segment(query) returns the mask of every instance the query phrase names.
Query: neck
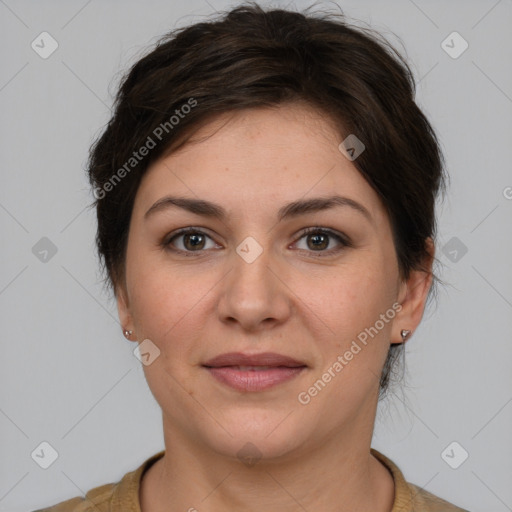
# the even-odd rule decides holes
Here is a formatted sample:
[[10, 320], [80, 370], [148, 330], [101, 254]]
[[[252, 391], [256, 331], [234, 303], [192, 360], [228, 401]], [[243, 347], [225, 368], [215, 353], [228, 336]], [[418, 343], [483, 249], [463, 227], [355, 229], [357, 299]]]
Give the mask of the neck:
[[301, 447], [300, 453], [289, 454], [277, 459], [267, 460], [263, 458], [251, 466], [244, 465], [240, 461], [220, 456], [182, 433], [165, 429], [166, 455], [152, 466], [144, 476], [141, 487], [141, 512], [174, 512], [180, 511], [214, 512], [236, 510], [240, 512], [254, 512], [268, 509], [283, 512], [295, 512], [299, 510], [321, 510], [327, 512], [352, 512], [370, 510], [377, 512], [391, 512], [394, 495], [394, 484], [391, 474], [370, 452], [371, 436], [360, 436], [334, 435], [308, 448]]

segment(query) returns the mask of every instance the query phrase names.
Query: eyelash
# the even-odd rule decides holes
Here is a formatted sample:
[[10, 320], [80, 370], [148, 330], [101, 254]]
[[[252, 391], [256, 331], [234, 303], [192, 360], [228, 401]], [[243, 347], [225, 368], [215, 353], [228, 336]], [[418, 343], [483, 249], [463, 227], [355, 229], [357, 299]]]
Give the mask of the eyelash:
[[[334, 255], [343, 250], [344, 248], [353, 247], [351, 241], [345, 236], [326, 228], [318, 227], [311, 227], [305, 229], [301, 234], [296, 241], [298, 241], [310, 234], [322, 234], [336, 239], [342, 246], [335, 249], [320, 251], [306, 251], [311, 253], [315, 257], [325, 257]], [[201, 234], [213, 240], [209, 235], [200, 229], [191, 227], [187, 227], [179, 230], [163, 240], [161, 244], [164, 249], [183, 254], [188, 257], [197, 257], [198, 253], [206, 252], [205, 250], [191, 251], [185, 251], [172, 247], [172, 242], [178, 237], [189, 234]]]

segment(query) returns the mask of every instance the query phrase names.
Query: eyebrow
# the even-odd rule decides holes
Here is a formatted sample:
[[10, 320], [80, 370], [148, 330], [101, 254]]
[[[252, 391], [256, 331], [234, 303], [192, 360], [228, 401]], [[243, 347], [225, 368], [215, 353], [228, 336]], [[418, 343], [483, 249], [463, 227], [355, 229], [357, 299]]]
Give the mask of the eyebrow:
[[[283, 206], [278, 212], [277, 217], [279, 221], [309, 213], [313, 213], [331, 209], [335, 207], [348, 207], [362, 214], [371, 222], [373, 221], [371, 214], [363, 205], [352, 199], [336, 195], [326, 197], [321, 197], [295, 201]], [[221, 206], [206, 200], [172, 196], [165, 196], [154, 203], [145, 213], [144, 218], [147, 219], [157, 213], [175, 207], [181, 208], [194, 214], [223, 221], [227, 219], [227, 211]]]

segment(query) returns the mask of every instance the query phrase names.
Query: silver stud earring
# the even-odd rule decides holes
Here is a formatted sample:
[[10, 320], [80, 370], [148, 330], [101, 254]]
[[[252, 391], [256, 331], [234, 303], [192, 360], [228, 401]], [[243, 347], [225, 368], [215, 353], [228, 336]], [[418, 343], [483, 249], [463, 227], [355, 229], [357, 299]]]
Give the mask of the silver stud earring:
[[402, 341], [405, 341], [411, 333], [411, 330], [402, 329], [401, 332]]
[[129, 339], [129, 335], [130, 337], [133, 333], [133, 331], [132, 330], [124, 330], [124, 333], [125, 337]]

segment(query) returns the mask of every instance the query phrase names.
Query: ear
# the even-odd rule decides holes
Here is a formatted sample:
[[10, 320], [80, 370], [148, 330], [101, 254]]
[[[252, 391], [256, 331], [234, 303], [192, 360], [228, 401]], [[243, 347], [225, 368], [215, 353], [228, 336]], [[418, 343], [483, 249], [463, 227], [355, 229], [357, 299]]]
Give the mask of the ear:
[[398, 302], [402, 305], [402, 309], [397, 313], [393, 322], [391, 344], [403, 343], [401, 332], [403, 329], [412, 331], [405, 341], [407, 341], [417, 328], [423, 316], [426, 301], [432, 282], [432, 268], [435, 252], [435, 246], [430, 236], [425, 242], [428, 254], [423, 263], [423, 270], [412, 270], [409, 277], [406, 281], [401, 282], [399, 287]]
[[123, 336], [125, 329], [130, 330], [134, 330], [132, 317], [130, 311], [127, 291], [123, 285], [119, 285], [116, 291], [116, 297], [118, 313], [120, 321], [120, 324], [123, 330]]

